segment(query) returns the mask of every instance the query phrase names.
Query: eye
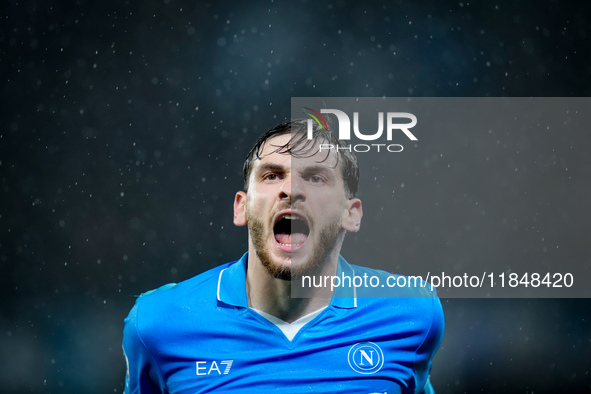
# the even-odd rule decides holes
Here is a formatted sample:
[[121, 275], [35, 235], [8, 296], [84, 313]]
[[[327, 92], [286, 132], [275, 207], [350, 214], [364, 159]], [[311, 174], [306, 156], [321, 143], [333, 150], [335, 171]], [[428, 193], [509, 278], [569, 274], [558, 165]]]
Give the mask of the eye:
[[319, 183], [323, 182], [323, 178], [317, 175], [314, 175], [310, 177], [310, 181], [313, 183]]
[[264, 176], [264, 179], [267, 180], [272, 180], [270, 181], [274, 180], [278, 179], [278, 178], [277, 174], [271, 173], [272, 174], [268, 174]]

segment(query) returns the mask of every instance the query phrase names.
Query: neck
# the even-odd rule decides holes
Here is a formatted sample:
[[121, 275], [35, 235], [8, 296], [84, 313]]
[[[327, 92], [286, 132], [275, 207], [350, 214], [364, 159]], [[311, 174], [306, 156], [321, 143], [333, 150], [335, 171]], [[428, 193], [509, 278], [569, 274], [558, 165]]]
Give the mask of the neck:
[[[309, 298], [291, 298], [291, 281], [275, 278], [265, 269], [254, 251], [249, 253], [246, 280], [246, 287], [249, 306], [272, 315], [286, 322], [290, 323], [306, 315], [325, 307], [330, 304], [332, 293], [328, 294], [327, 290], [323, 288], [310, 290]], [[320, 267], [318, 271], [309, 275], [336, 275], [336, 270], [338, 258], [338, 254], [332, 253], [336, 256], [330, 256], [327, 262]]]

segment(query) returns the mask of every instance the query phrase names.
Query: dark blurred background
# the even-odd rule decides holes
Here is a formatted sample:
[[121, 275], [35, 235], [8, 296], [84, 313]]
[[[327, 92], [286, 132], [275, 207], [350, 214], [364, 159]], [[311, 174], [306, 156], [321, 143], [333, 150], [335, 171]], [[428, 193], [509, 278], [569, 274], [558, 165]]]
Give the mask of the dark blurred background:
[[[0, 123], [0, 392], [6, 393], [122, 393], [125, 367], [120, 345], [123, 320], [138, 294], [168, 282], [180, 281], [240, 256], [246, 248], [246, 230], [233, 227], [231, 209], [234, 192], [241, 188], [241, 162], [257, 135], [290, 116], [291, 96], [588, 96], [591, 90], [590, 7], [587, 2], [528, 1], [513, 2], [309, 1], [202, 2], [198, 1], [3, 1], [0, 6], [0, 84], [2, 96]], [[444, 299], [446, 334], [431, 377], [438, 393], [578, 393], [591, 391], [591, 302], [587, 299]], [[399, 231], [401, 246], [409, 240]], [[401, 223], [412, 220], [401, 212]]]

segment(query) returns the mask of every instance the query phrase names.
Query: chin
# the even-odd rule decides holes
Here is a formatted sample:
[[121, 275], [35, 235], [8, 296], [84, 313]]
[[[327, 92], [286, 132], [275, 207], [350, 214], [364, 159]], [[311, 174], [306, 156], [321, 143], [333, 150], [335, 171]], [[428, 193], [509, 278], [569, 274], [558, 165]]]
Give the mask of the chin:
[[270, 254], [257, 252], [260, 260], [270, 275], [277, 279], [286, 280], [292, 280], [300, 277], [304, 275], [310, 275], [319, 267], [315, 260], [310, 258], [306, 259], [304, 256], [297, 258], [282, 256], [271, 256]]

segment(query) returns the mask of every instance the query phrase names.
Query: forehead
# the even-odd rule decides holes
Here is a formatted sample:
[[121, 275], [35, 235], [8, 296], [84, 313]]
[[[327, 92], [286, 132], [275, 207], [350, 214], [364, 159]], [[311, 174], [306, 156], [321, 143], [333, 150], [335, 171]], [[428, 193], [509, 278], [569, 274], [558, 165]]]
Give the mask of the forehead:
[[338, 172], [339, 160], [337, 154], [334, 150], [325, 150], [319, 151], [320, 141], [312, 141], [305, 145], [297, 146], [293, 147], [292, 152], [286, 152], [285, 146], [290, 142], [292, 134], [284, 134], [267, 139], [265, 143], [263, 149], [260, 154], [260, 160], [255, 160], [254, 167], [256, 168], [258, 164], [281, 162], [284, 165], [293, 167], [321, 166]]

